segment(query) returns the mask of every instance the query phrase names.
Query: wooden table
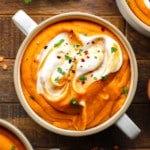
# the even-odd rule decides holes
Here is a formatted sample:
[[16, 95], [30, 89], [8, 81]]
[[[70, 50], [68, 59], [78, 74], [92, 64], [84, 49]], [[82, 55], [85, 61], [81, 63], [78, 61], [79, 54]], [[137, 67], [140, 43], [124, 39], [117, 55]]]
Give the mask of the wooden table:
[[[142, 35], [138, 33], [132, 28], [128, 24], [122, 17], [118, 10], [116, 5], [115, 0], [32, 0], [32, 3], [26, 5], [23, 0], [1, 0], [0, 5], [0, 55], [4, 56], [4, 61], [0, 63], [0, 118], [7, 120], [22, 130], [29, 140], [33, 146], [35, 150], [46, 150], [53, 147], [58, 147], [62, 150], [108, 150], [115, 149], [114, 146], [118, 145], [120, 149], [137, 150], [150, 150], [150, 104], [147, 97], [147, 81], [150, 76], [150, 38], [147, 38]], [[85, 137], [68, 137], [55, 134], [44, 129], [35, 123], [26, 113], [20, 103], [18, 99], [14, 88], [13, 77], [13, 71], [14, 61], [19, 47], [25, 37], [16, 27], [12, 22], [11, 17], [18, 9], [22, 9], [26, 11], [29, 15], [39, 23], [43, 20], [54, 15], [59, 14], [66, 12], [73, 11], [79, 11], [91, 13], [102, 17], [109, 21], [119, 28], [125, 35], [131, 44], [134, 50], [137, 59], [139, 72], [138, 83], [136, 94], [134, 99], [131, 105], [127, 111], [127, 113], [142, 130], [141, 134], [134, 140], [129, 139], [114, 125], [102, 132], [97, 134]], [[2, 69], [4, 64], [8, 66], [7, 70]]]

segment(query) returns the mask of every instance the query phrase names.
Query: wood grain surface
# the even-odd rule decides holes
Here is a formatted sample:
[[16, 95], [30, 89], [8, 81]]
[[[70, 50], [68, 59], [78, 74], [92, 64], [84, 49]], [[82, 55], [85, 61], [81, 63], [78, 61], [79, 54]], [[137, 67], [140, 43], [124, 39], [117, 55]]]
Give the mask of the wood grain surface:
[[[137, 32], [131, 27], [128, 24], [122, 17], [118, 10], [116, 5], [115, 0], [34, 0], [29, 4], [25, 4], [23, 0], [1, 0], [0, 3], [0, 56], [3, 56], [5, 58], [3, 62], [0, 62], [0, 117], [8, 121], [13, 124], [20, 129], [24, 133], [31, 143], [35, 150], [48, 150], [48, 148], [58, 147], [62, 150], [114, 150], [118, 147], [122, 150], [150, 150], [150, 103], [147, 96], [147, 82], [150, 77], [150, 39], [142, 35]], [[90, 136], [84, 137], [69, 137], [55, 134], [46, 130], [35, 123], [26, 113], [20, 103], [16, 94], [14, 86], [13, 77], [13, 70], [15, 58], [18, 50], [21, 44], [25, 37], [13, 23], [11, 18], [14, 13], [19, 9], [23, 9], [25, 11], [38, 23], [39, 23], [49, 17], [66, 12], [79, 11], [90, 13], [101, 17], [109, 21], [121, 30], [121, 31], [127, 38], [131, 44], [135, 53], [138, 65], [138, 74], [139, 72], [137, 90], [135, 96], [131, 105], [127, 111], [127, 113], [131, 118], [141, 129], [141, 133], [136, 139], [132, 140], [129, 139], [114, 125], [102, 132]], [[5, 71], [2, 66], [6, 64], [9, 67]]]

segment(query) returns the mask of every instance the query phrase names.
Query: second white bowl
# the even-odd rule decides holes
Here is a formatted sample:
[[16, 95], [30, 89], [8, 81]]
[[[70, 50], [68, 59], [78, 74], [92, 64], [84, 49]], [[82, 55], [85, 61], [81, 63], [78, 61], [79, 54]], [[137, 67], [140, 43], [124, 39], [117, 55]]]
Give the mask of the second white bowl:
[[117, 5], [120, 11], [120, 12], [127, 22], [136, 30], [140, 33], [146, 36], [150, 37], [150, 26], [149, 26], [145, 24], [137, 17], [136, 16], [129, 7], [126, 0], [116, 0]]

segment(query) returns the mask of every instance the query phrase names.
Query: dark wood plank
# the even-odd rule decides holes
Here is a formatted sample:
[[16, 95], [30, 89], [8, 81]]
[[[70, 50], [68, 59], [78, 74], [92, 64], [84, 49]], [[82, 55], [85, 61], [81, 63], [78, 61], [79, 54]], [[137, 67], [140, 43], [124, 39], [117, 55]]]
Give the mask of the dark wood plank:
[[150, 59], [150, 38], [146, 37], [139, 33], [135, 31], [132, 27], [127, 24], [126, 35], [128, 39], [131, 44], [136, 55], [137, 59]]
[[86, 0], [47, 0], [32, 0], [32, 3], [28, 4], [28, 5], [24, 3], [24, 0], [12, 0], [14, 1], [6, 0], [2, 0], [0, 4], [0, 14], [13, 14], [19, 9], [23, 9], [29, 13], [30, 14], [58, 14], [71, 11], [81, 11], [90, 13], [94, 14], [103, 15], [120, 15], [120, 14], [115, 4], [115, 1], [113, 0], [96, 0], [92, 1]]
[[[18, 102], [16, 92], [14, 86], [13, 77], [14, 61], [15, 60], [9, 59], [11, 60], [5, 59], [4, 60], [4, 61], [0, 63], [0, 90], [1, 88], [0, 93], [0, 102]], [[7, 70], [5, 70], [3, 69], [3, 65], [7, 65], [8, 66]]]
[[23, 132], [31, 142], [34, 147], [34, 148], [43, 147], [48, 148], [55, 147], [59, 147], [62, 149], [67, 150], [71, 149], [72, 150], [84, 150], [82, 149], [87, 150], [93, 147], [96, 147], [108, 149], [112, 149], [114, 145], [118, 145], [121, 149], [123, 148], [127, 149], [128, 148], [149, 148], [150, 146], [150, 132], [149, 128], [150, 120], [149, 113], [150, 115], [150, 104], [135, 104], [130, 106], [128, 111], [127, 112], [127, 113], [136, 124], [140, 127], [142, 131], [140, 135], [134, 140], [129, 139], [114, 125], [103, 131], [99, 133], [90, 136], [84, 137], [70, 137], [58, 135], [49, 131], [46, 130], [38, 125], [31, 119], [27, 115], [19, 104], [12, 104], [8, 105], [4, 103], [3, 105], [3, 102], [0, 106], [0, 118], [4, 118], [16, 126], [21, 130], [23, 131]]
[[0, 17], [0, 55], [2, 55], [6, 58], [14, 58], [15, 55], [18, 50], [19, 47], [21, 42], [23, 41], [23, 35], [20, 31], [19, 33], [18, 30], [14, 25], [12, 22], [10, 15], [9, 17], [7, 16], [3, 16], [5, 17]]
[[133, 101], [134, 104], [134, 102], [137, 103], [146, 103], [150, 101], [148, 101], [147, 90], [147, 86], [148, 80], [150, 77], [150, 61], [148, 60], [137, 60], [138, 64], [138, 83], [136, 92], [135, 97]]

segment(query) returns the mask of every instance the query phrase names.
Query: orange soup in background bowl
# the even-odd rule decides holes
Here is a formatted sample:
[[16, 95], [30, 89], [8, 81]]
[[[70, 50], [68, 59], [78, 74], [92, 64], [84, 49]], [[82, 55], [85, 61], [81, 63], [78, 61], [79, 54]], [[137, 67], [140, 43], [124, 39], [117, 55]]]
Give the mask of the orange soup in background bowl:
[[150, 1], [148, 0], [116, 0], [116, 2], [121, 13], [128, 23], [135, 29], [142, 34], [146, 36], [150, 37]]
[[33, 150], [32, 147], [26, 138], [21, 131], [14, 126], [8, 122], [2, 119], [0, 119], [0, 150]]
[[[96, 16], [85, 13], [77, 12], [67, 13], [52, 17], [38, 25], [27, 15], [22, 11], [20, 11], [14, 15], [13, 19], [15, 23], [27, 36], [27, 37], [19, 49], [16, 60], [14, 70], [14, 77], [16, 90], [19, 98], [24, 108], [33, 119], [42, 126], [49, 130], [60, 134], [72, 136], [81, 136], [96, 133], [101, 131], [115, 123], [131, 138], [135, 137], [141, 130], [130, 120], [128, 116], [124, 113], [132, 101], [136, 89], [137, 81], [137, 66], [135, 57], [132, 49], [124, 36], [110, 23]], [[125, 119], [131, 128], [132, 132], [127, 132], [131, 129], [126, 129], [122, 126]]]
[[139, 19], [144, 23], [149, 26], [150, 26], [150, 1], [148, 0], [127, 0], [128, 5], [130, 8]]

